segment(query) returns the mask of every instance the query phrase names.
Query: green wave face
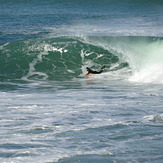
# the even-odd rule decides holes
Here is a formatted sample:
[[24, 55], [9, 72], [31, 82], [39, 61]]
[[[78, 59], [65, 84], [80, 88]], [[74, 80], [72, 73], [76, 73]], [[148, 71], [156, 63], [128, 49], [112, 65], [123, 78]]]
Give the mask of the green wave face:
[[119, 61], [118, 57], [112, 54], [107, 50], [99, 46], [92, 45], [88, 43], [82, 41], [77, 38], [59, 37], [58, 38], [38, 39], [29, 40], [25, 41], [20, 41], [8, 43], [0, 46], [0, 56], [1, 54], [0, 62], [0, 77], [1, 81], [11, 79], [9, 80], [22, 79], [35, 80], [39, 79], [50, 80], [69, 80], [78, 77], [84, 73], [85, 67], [89, 66], [93, 68], [98, 68], [102, 65], [108, 65], [112, 63], [115, 63]]
[[163, 48], [163, 38], [145, 37], [124, 36], [117, 37], [105, 36], [107, 37], [97, 36], [88, 36], [83, 38], [71, 37], [66, 37], [46, 38], [34, 39], [23, 41], [11, 42], [0, 46], [0, 81], [11, 80], [70, 80], [84, 76], [86, 72], [85, 68], [90, 67], [96, 70], [100, 69], [104, 65], [109, 68], [109, 72], [105, 71], [104, 78], [113, 79], [115, 76], [115, 79], [127, 79], [137, 81], [137, 80], [142, 82], [147, 81], [162, 82], [162, 68], [163, 54], [162, 56]]

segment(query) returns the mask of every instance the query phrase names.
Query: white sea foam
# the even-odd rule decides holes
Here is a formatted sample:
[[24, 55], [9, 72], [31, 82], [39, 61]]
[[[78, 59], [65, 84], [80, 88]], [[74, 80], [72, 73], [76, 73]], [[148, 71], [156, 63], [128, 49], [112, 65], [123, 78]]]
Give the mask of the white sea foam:
[[163, 83], [163, 63], [154, 63], [156, 64], [149, 65], [140, 70], [139, 72], [135, 72], [135, 74], [129, 78], [129, 81], [139, 82], [146, 83]]
[[134, 55], [138, 55], [133, 59], [136, 59], [132, 61], [135, 62], [133, 74], [129, 80], [131, 81], [145, 83], [163, 83], [163, 46], [163, 41], [161, 40], [154, 40], [154, 41], [147, 44], [145, 41], [146, 44], [138, 50], [140, 53]]

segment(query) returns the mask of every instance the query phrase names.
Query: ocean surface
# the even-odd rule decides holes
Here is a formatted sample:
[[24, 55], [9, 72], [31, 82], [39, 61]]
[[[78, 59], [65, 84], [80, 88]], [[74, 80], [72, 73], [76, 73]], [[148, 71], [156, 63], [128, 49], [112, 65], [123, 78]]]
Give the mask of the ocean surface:
[[[0, 163], [47, 163], [163, 163], [163, 0], [0, 0]], [[86, 66], [98, 71], [104, 64], [106, 68], [103, 73], [85, 78]]]

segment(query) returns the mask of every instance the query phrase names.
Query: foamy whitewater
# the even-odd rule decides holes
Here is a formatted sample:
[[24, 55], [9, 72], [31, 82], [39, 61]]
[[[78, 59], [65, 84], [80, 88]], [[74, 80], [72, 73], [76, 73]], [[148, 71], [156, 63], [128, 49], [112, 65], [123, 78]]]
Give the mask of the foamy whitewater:
[[[163, 139], [163, 30], [163, 1], [159, 0], [104, 0], [82, 0], [78, 1], [74, 0], [38, 0], [32, 1], [4, 0], [0, 0], [0, 117], [0, 163], [27, 163], [31, 162], [44, 163], [137, 163], [163, 163], [163, 149], [162, 145]], [[87, 66], [98, 71], [105, 65], [105, 69], [101, 74], [85, 77]]]

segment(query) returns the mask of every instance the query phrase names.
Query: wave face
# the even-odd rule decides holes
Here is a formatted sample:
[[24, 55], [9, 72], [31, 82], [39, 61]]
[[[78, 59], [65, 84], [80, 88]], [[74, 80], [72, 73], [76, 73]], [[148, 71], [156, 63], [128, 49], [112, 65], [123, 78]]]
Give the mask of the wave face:
[[34, 39], [23, 41], [18, 41], [5, 44], [0, 47], [0, 51], [1, 55], [0, 62], [2, 68], [0, 70], [0, 80], [14, 80], [18, 79], [29, 80], [69, 80], [83, 76], [86, 72], [85, 67], [90, 67], [94, 69], [99, 69], [102, 65], [106, 65], [108, 68], [108, 72], [102, 73], [105, 74], [102, 78], [121, 78], [136, 82], [148, 82], [163, 83], [163, 70], [162, 72], [163, 64], [163, 38], [145, 37], [116, 37], [89, 36], [81, 38], [65, 37]]
[[12, 79], [36, 79], [59, 80], [65, 80], [74, 78], [79, 77], [82, 73], [82, 69], [84, 65], [94, 66], [95, 68], [104, 64], [108, 64], [118, 62], [118, 58], [107, 50], [103, 49], [103, 48], [86, 43], [83, 42], [78, 39], [65, 37], [57, 37], [59, 38], [43, 39], [36, 39], [25, 41], [20, 41], [4, 44], [6, 45], [1, 46], [0, 50], [1, 56], [0, 63], [2, 67], [0, 70], [0, 76], [1, 80]]

